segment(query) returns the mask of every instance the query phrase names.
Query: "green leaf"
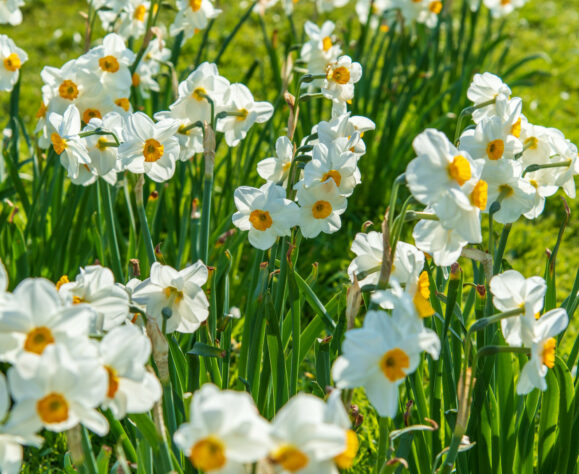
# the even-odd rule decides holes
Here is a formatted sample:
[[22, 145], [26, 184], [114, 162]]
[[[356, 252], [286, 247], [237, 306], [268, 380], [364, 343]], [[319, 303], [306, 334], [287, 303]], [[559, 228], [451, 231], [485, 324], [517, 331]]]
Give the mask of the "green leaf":
[[222, 348], [213, 346], [200, 342], [196, 342], [193, 347], [188, 353], [189, 354], [197, 355], [198, 356], [223, 358], [225, 354]]
[[158, 432], [154, 423], [152, 419], [149, 415], [145, 414], [132, 414], [128, 416], [135, 424], [137, 428], [146, 439], [150, 446], [157, 447], [162, 440], [162, 438]]
[[99, 474], [107, 474], [108, 472], [109, 465], [112, 452], [111, 448], [107, 446], [102, 446], [97, 459], [97, 467]]
[[558, 449], [557, 442], [559, 414], [559, 390], [557, 378], [553, 371], [549, 370], [546, 375], [547, 389], [542, 396], [541, 410], [539, 423], [538, 458], [539, 468], [540, 472], [555, 472], [557, 453]]
[[[557, 378], [559, 390], [559, 404], [558, 433], [557, 442], [558, 450], [557, 467], [555, 472], [565, 472], [568, 466], [569, 457], [572, 450], [572, 444], [577, 444], [577, 440], [571, 437], [575, 402], [574, 397], [575, 393], [573, 383], [570, 372], [563, 360], [556, 356], [555, 365], [553, 371]], [[575, 465], [575, 461], [571, 460], [571, 464]]]

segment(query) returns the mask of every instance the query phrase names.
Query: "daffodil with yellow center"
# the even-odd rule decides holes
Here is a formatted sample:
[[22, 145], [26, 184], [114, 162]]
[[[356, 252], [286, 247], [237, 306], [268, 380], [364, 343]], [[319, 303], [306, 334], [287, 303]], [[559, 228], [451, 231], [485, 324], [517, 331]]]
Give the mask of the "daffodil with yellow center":
[[120, 67], [118, 60], [115, 56], [108, 55], [99, 59], [99, 66], [101, 70], [105, 72], [114, 73], [118, 71]]
[[119, 98], [114, 101], [115, 105], [116, 105], [122, 108], [125, 112], [129, 112], [130, 108], [130, 102], [128, 98]]
[[109, 366], [104, 366], [108, 376], [108, 381], [107, 398], [114, 398], [119, 388], [119, 384], [120, 380], [117, 372], [114, 368]]
[[268, 229], [272, 226], [273, 222], [269, 212], [268, 211], [258, 210], [256, 209], [251, 212], [249, 219], [254, 228], [260, 231], [264, 231]]
[[308, 456], [294, 445], [286, 444], [280, 447], [272, 454], [271, 458], [274, 463], [279, 465], [288, 472], [296, 472], [306, 467], [309, 461]]
[[343, 85], [349, 83], [351, 74], [349, 68], [342, 66], [334, 68], [330, 67], [327, 75], [327, 79], [337, 83], [338, 84]]
[[79, 90], [77, 84], [71, 80], [66, 79], [59, 86], [58, 90], [60, 97], [68, 100], [72, 100], [76, 99], [79, 95]]
[[327, 52], [332, 48], [333, 44], [331, 38], [332, 37], [327, 36], [323, 38], [322, 43], [323, 51], [326, 52]]
[[423, 318], [431, 316], [435, 313], [434, 309], [430, 302], [430, 284], [428, 274], [425, 270], [420, 275], [417, 285], [416, 292], [414, 296], [413, 301], [419, 316]]
[[54, 132], [51, 135], [51, 141], [55, 152], [59, 155], [63, 153], [67, 148], [67, 140], [59, 135], [58, 133]]
[[457, 182], [461, 186], [465, 183], [470, 180], [472, 176], [470, 164], [468, 159], [461, 155], [457, 155], [449, 165], [448, 171], [451, 178]]
[[69, 416], [69, 405], [63, 394], [52, 392], [42, 398], [43, 399], [38, 400], [36, 406], [39, 417], [45, 424], [60, 423], [65, 422]]
[[472, 204], [481, 210], [485, 210], [487, 205], [488, 195], [488, 184], [483, 180], [479, 180], [471, 193], [470, 198]]
[[339, 187], [341, 183], [342, 177], [339, 171], [337, 170], [332, 169], [325, 173], [322, 177], [321, 181], [323, 182], [329, 179], [333, 179], [333, 180], [338, 187]]
[[11, 53], [8, 57], [4, 58], [3, 62], [4, 64], [5, 69], [12, 72], [18, 71], [21, 67], [21, 61], [19, 56], [15, 53]]
[[139, 4], [135, 9], [133, 15], [133, 19], [140, 22], [144, 22], [147, 11], [147, 7], [143, 4]]
[[332, 212], [332, 205], [328, 201], [322, 200], [318, 200], [320, 201], [316, 201], [312, 207], [312, 214], [315, 219], [324, 219], [328, 217]]
[[334, 458], [336, 465], [341, 469], [348, 469], [352, 468], [354, 464], [354, 460], [357, 454], [359, 447], [359, 441], [356, 433], [350, 429], [346, 431], [346, 450]]
[[50, 328], [43, 326], [39, 326], [41, 327], [36, 327], [29, 331], [26, 337], [24, 344], [24, 350], [28, 352], [34, 353], [39, 355], [43, 353], [44, 349], [49, 345], [54, 343], [55, 341], [54, 337]]
[[503, 157], [505, 147], [503, 139], [496, 139], [491, 141], [487, 145], [486, 152], [489, 159], [495, 161]]
[[189, 0], [189, 4], [191, 9], [195, 12], [199, 11], [202, 7], [202, 0]]
[[207, 91], [202, 87], [197, 87], [193, 92], [192, 97], [196, 100], [200, 102], [206, 100]]
[[143, 149], [143, 155], [145, 158], [145, 162], [152, 163], [158, 161], [163, 156], [164, 150], [164, 146], [160, 142], [156, 140], [151, 138], [146, 140]]
[[385, 353], [380, 361], [380, 368], [384, 375], [392, 382], [402, 379], [406, 376], [406, 374], [403, 369], [408, 369], [410, 365], [408, 355], [401, 348], [394, 348]]
[[89, 123], [92, 118], [97, 118], [102, 119], [102, 117], [101, 113], [98, 109], [92, 108], [88, 108], [83, 112], [82, 119], [87, 125]]

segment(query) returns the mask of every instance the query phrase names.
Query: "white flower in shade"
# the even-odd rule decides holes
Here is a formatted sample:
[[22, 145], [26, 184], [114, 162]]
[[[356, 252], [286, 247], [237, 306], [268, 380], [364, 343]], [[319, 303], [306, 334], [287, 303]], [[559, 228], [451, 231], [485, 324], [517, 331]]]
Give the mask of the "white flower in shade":
[[[0, 425], [0, 471], [4, 474], [16, 474], [20, 473], [23, 455], [22, 445], [30, 445], [38, 447], [42, 444], [43, 439], [35, 435], [35, 431], [31, 431], [25, 427], [14, 425], [9, 418], [5, 425]], [[4, 374], [0, 372], [0, 420], [5, 420], [8, 416], [8, 411], [10, 403], [10, 397], [8, 388]]]
[[370, 131], [375, 129], [375, 124], [368, 118], [361, 116], [351, 116], [349, 112], [333, 118], [330, 122], [322, 121], [313, 128], [312, 133], [317, 133], [319, 142], [328, 146], [340, 138], [348, 138], [349, 141], [358, 132], [360, 139], [356, 140], [352, 147], [348, 149], [360, 156], [364, 154], [366, 150], [365, 144], [361, 139], [366, 131]]
[[567, 165], [557, 168], [553, 168], [554, 184], [561, 187], [570, 198], [575, 198], [576, 194], [576, 190], [574, 178], [579, 172], [579, 157], [577, 147], [561, 135], [552, 135], [551, 145], [554, 153], [550, 160], [550, 163], [564, 163]]
[[348, 56], [341, 56], [336, 61], [329, 64], [326, 69], [326, 78], [322, 90], [325, 97], [331, 99], [336, 102], [344, 103], [352, 100], [354, 96], [354, 86], [360, 79], [362, 75], [362, 68], [360, 64], [356, 62], [352, 62], [352, 59]]
[[93, 310], [86, 305], [67, 306], [61, 299], [54, 285], [46, 279], [25, 279], [15, 289], [7, 305], [0, 308], [0, 359], [6, 361], [14, 363], [18, 356], [23, 353], [42, 354], [49, 345], [63, 345], [73, 351], [87, 344], [89, 328], [96, 315]]
[[312, 395], [300, 393], [289, 400], [283, 408], [277, 413], [272, 422], [270, 434], [274, 446], [270, 453], [269, 458], [278, 468], [282, 473], [319, 474], [335, 474], [339, 473], [333, 459], [347, 450], [346, 430], [328, 419], [328, 408], [322, 400]]
[[40, 357], [27, 354], [20, 356], [16, 364], [8, 371], [8, 378], [15, 405], [12, 411], [12, 422], [36, 430], [43, 428], [56, 432], [62, 432], [72, 428], [80, 423], [98, 435], [103, 436], [108, 433], [109, 427], [106, 418], [98, 412], [97, 408], [105, 398], [107, 387], [107, 374], [103, 367], [99, 365], [97, 358], [84, 358], [74, 357], [62, 346], [48, 346]]
[[527, 0], [511, 0], [507, 1], [495, 0], [483, 0], [483, 2], [487, 8], [491, 11], [493, 18], [500, 18], [505, 16], [513, 12], [517, 8], [523, 7]]
[[224, 106], [220, 108], [219, 112], [228, 112], [234, 114], [221, 118], [217, 123], [217, 131], [224, 133], [226, 142], [231, 147], [235, 147], [246, 137], [247, 133], [254, 123], [263, 123], [269, 120], [273, 114], [273, 106], [268, 102], [255, 102], [253, 96], [248, 88], [242, 84], [233, 84], [227, 91], [224, 97]]
[[487, 162], [500, 160], [501, 158], [512, 159], [524, 149], [519, 139], [505, 131], [504, 125], [502, 119], [497, 116], [493, 116], [478, 123], [475, 129], [466, 130], [460, 137], [460, 150], [467, 151], [474, 159], [484, 158]]
[[173, 23], [170, 28], [171, 36], [175, 35], [182, 31], [184, 32], [184, 39], [190, 38], [200, 31], [205, 29], [210, 21], [220, 15], [222, 11], [213, 5], [213, 0], [177, 0], [178, 12]]
[[124, 140], [119, 149], [119, 156], [125, 168], [129, 171], [140, 174], [145, 173], [148, 177], [157, 182], [163, 182], [168, 180], [173, 176], [175, 169], [175, 163], [179, 156], [180, 150], [178, 140], [174, 136], [178, 129], [179, 123], [173, 120], [163, 120], [157, 123], [142, 112], [137, 112], [127, 117]]
[[267, 158], [257, 163], [257, 171], [260, 176], [270, 182], [281, 184], [286, 184], [293, 159], [293, 146], [290, 140], [285, 136], [277, 138], [276, 145], [276, 156]]
[[[497, 76], [488, 72], [481, 74], [475, 74], [471, 83], [467, 91], [467, 97], [476, 106], [501, 98], [508, 99], [511, 94], [510, 88]], [[473, 114], [473, 120], [478, 124], [482, 119], [496, 115], [496, 107], [494, 103], [475, 110]]]
[[153, 263], [149, 278], [141, 283], [133, 292], [133, 299], [136, 303], [146, 305], [147, 314], [156, 320], [161, 329], [164, 321], [163, 311], [169, 310], [170, 316], [166, 321], [166, 332], [170, 333], [174, 331], [185, 333], [191, 333], [197, 330], [203, 321], [207, 320], [209, 303], [206, 296], [201, 287], [207, 282], [208, 270], [201, 260], [180, 271], [176, 270], [169, 266], [163, 265], [157, 262]]
[[304, 175], [303, 184], [307, 187], [332, 180], [336, 185], [340, 194], [347, 197], [353, 193], [355, 186], [361, 182], [361, 174], [357, 166], [358, 156], [352, 152], [348, 151], [343, 151], [345, 147], [342, 142], [346, 142], [347, 138], [342, 138], [327, 146], [321, 143], [315, 145], [312, 154], [312, 160], [307, 163], [304, 169]]
[[67, 169], [68, 175], [72, 180], [78, 178], [80, 172], [79, 166], [90, 163], [90, 159], [85, 144], [79, 136], [81, 123], [79, 110], [72, 104], [66, 110], [62, 116], [55, 113], [49, 114], [49, 122], [55, 131], [51, 134], [50, 139], [56, 154], [60, 156], [61, 164]]
[[213, 384], [204, 384], [201, 389], [193, 394], [190, 411], [190, 422], [182, 424], [174, 435], [174, 441], [188, 458], [196, 469], [210, 474], [226, 474], [245, 473], [244, 464], [256, 462], [267, 455], [270, 445], [267, 422], [259, 414], [250, 395], [246, 393], [227, 390], [221, 391]]
[[332, 424], [340, 427], [345, 430], [346, 440], [346, 450], [333, 458], [333, 460], [339, 469], [348, 469], [353, 467], [354, 461], [358, 451], [359, 443], [357, 435], [351, 428], [351, 421], [341, 398], [341, 390], [335, 388], [330, 394], [327, 400], [324, 415], [324, 423]]
[[62, 298], [75, 304], [86, 303], [98, 314], [97, 328], [107, 331], [124, 323], [129, 317], [129, 298], [127, 293], [120, 285], [116, 285], [112, 271], [108, 268], [96, 265], [81, 268], [74, 282], [64, 284], [60, 286], [59, 292]]
[[144, 413], [150, 411], [155, 403], [161, 398], [162, 392], [161, 386], [154, 374], [146, 370], [145, 366], [148, 362], [151, 352], [151, 344], [149, 338], [136, 326], [130, 324], [117, 327], [105, 335], [99, 345], [101, 362], [108, 375], [108, 387], [105, 399], [103, 403], [103, 408], [110, 408], [115, 418], [121, 419], [128, 413]]
[[333, 9], [345, 6], [350, 0], [316, 0], [316, 5], [319, 12], [328, 12], [333, 10]]
[[295, 203], [287, 199], [285, 189], [272, 183], [267, 183], [259, 189], [245, 186], [237, 188], [234, 194], [235, 203], [238, 210], [232, 217], [233, 224], [243, 231], [248, 230], [251, 245], [262, 250], [269, 249], [279, 236], [290, 236], [292, 227], [298, 225], [300, 218], [300, 210]]
[[524, 310], [521, 316], [507, 318], [501, 321], [503, 336], [508, 344], [514, 346], [530, 346], [535, 337], [534, 333], [535, 323], [541, 312], [547, 287], [543, 278], [536, 276], [526, 279], [518, 272], [514, 270], [508, 270], [503, 273], [493, 277], [490, 282], [490, 290], [493, 296], [493, 304], [499, 311], [504, 312], [519, 309]]
[[322, 232], [331, 234], [338, 231], [341, 226], [341, 222], [340, 215], [345, 212], [347, 205], [347, 199], [341, 195], [333, 179], [324, 182], [315, 184], [310, 187], [302, 186], [298, 188], [297, 195], [298, 202], [300, 206], [300, 221], [299, 223], [303, 236], [307, 238], [314, 238]]
[[20, 7], [24, 5], [24, 0], [4, 0], [0, 2], [0, 24], [5, 24], [7, 23], [14, 26], [21, 24], [22, 20], [22, 13]]
[[467, 245], [468, 241], [463, 238], [456, 230], [444, 228], [439, 221], [427, 220], [421, 220], [415, 226], [413, 232], [413, 236], [417, 248], [431, 255], [436, 265], [443, 266], [449, 266], [456, 262], [460, 256], [463, 248]]
[[25, 51], [17, 47], [12, 39], [5, 35], [0, 35], [0, 90], [5, 91], [11, 91], [15, 83], [18, 81], [20, 68], [28, 60], [28, 56]]
[[547, 387], [545, 379], [548, 369], [552, 369], [555, 365], [555, 360], [556, 342], [555, 336], [562, 332], [567, 326], [569, 321], [567, 313], [564, 309], [555, 309], [545, 314], [536, 322], [534, 330], [534, 339], [531, 346], [531, 359], [526, 363], [521, 372], [517, 386], [517, 393], [521, 395], [529, 393], [535, 388], [545, 391]]
[[114, 24], [118, 22], [118, 33], [125, 38], [137, 38], [141, 36], [145, 33], [147, 26], [147, 20], [151, 6], [151, 2], [147, 0], [126, 0], [119, 15], [113, 12], [102, 12], [110, 15], [101, 15], [101, 21], [105, 18], [110, 22], [110, 26], [105, 29], [110, 29]]
[[212, 63], [205, 62], [200, 65], [183, 81], [179, 85], [179, 93], [177, 101], [169, 107], [173, 116], [182, 119], [188, 119], [191, 123], [207, 121], [210, 124], [212, 120], [209, 98], [213, 101], [216, 111], [225, 104], [224, 99], [230, 85], [229, 81], [225, 78], [219, 75], [218, 69], [216, 65]]
[[363, 327], [346, 331], [342, 354], [335, 362], [332, 369], [332, 375], [338, 388], [351, 388], [364, 386], [368, 398], [376, 409], [379, 415], [392, 418], [396, 415], [398, 408], [398, 388], [407, 375], [415, 371], [420, 361], [420, 353], [427, 349], [437, 356], [440, 348], [440, 341], [433, 331], [416, 331], [415, 323], [399, 324], [404, 318], [392, 317], [383, 311], [369, 311], [366, 315]]
[[535, 206], [535, 188], [526, 180], [521, 177], [522, 170], [520, 161], [506, 160], [499, 160], [501, 161], [486, 164], [483, 173], [483, 179], [488, 183], [488, 193], [487, 212], [495, 201], [500, 201], [500, 210], [493, 215], [494, 219], [498, 222], [505, 224], [515, 222], [521, 215], [530, 211]]
[[[302, 47], [300, 54], [300, 59], [307, 63], [308, 73], [315, 75], [326, 73], [326, 69], [329, 64], [337, 60], [342, 51], [340, 45], [336, 44], [336, 40], [333, 34], [336, 25], [332, 21], [327, 21], [320, 27], [310, 21], [306, 21], [304, 28], [305, 32], [309, 39]], [[319, 80], [316, 80], [311, 84], [318, 85], [324, 84]]]
[[[120, 171], [120, 162], [118, 159], [118, 147], [113, 136], [95, 134], [82, 138], [86, 148], [91, 162], [79, 167], [79, 174], [77, 178], [70, 180], [75, 184], [87, 186], [95, 182], [99, 176], [113, 186], [117, 180], [117, 172]], [[124, 124], [122, 116], [115, 112], [109, 112], [102, 119], [96, 118], [91, 119], [82, 132], [87, 132], [99, 130], [105, 130], [114, 133], [118, 140], [122, 137]]]
[[135, 83], [144, 98], [150, 98], [150, 91], [160, 92], [160, 87], [155, 78], [161, 71], [161, 65], [168, 62], [171, 56], [171, 52], [166, 46], [162, 32], [157, 37], [150, 42], [136, 70], [131, 78], [132, 82]]

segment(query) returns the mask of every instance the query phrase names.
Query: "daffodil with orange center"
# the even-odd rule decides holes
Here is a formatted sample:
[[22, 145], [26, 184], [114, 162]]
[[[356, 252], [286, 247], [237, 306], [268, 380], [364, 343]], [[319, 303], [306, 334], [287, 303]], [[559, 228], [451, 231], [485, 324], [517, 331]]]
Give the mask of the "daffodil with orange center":
[[17, 47], [12, 39], [3, 34], [0, 37], [0, 91], [10, 92], [18, 80], [20, 74], [20, 70], [24, 63], [28, 61], [28, 56], [26, 52], [20, 48]]

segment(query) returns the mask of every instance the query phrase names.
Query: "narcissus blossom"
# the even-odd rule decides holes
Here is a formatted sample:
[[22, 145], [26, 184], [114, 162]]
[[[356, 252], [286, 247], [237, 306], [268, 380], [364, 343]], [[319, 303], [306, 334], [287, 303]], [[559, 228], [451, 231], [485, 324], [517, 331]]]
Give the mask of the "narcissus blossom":
[[[337, 60], [342, 51], [333, 34], [336, 25], [332, 21], [327, 21], [320, 27], [310, 21], [306, 21], [304, 28], [305, 32], [309, 39], [302, 47], [300, 54], [302, 60], [307, 63], [308, 73], [315, 75], [326, 73], [326, 69], [329, 64]], [[312, 84], [317, 85], [321, 85], [323, 81], [317, 80]]]
[[[5, 91], [11, 91], [15, 83], [18, 81], [20, 69], [24, 63], [28, 60], [28, 56], [26, 52], [20, 48], [17, 47], [12, 39], [5, 35], [0, 35], [0, 90]], [[0, 10], [2, 7], [0, 4]]]
[[436, 265], [443, 266], [449, 266], [456, 262], [460, 256], [463, 248], [469, 243], [456, 230], [444, 228], [439, 221], [427, 220], [420, 220], [413, 229], [413, 236], [417, 248], [431, 255]]
[[322, 232], [331, 234], [339, 230], [341, 226], [341, 222], [340, 215], [345, 212], [347, 205], [347, 201], [345, 197], [341, 195], [333, 179], [329, 179], [321, 183], [313, 184], [310, 188], [303, 185], [298, 188], [297, 195], [298, 202], [300, 206], [300, 221], [299, 223], [303, 236], [307, 238], [314, 238]]
[[418, 331], [414, 322], [399, 324], [404, 318], [392, 317], [384, 311], [369, 311], [365, 316], [363, 328], [347, 330], [342, 348], [344, 353], [335, 361], [331, 373], [339, 388], [351, 388], [363, 386], [370, 401], [380, 416], [393, 418], [398, 410], [398, 388], [407, 375], [415, 371], [420, 361], [420, 353], [428, 349], [437, 356], [440, 348], [440, 342], [435, 332], [422, 330]]
[[257, 163], [257, 171], [260, 176], [270, 182], [286, 185], [293, 158], [293, 146], [289, 139], [285, 136], [277, 138], [276, 145], [276, 156], [267, 158]]
[[20, 7], [24, 6], [24, 0], [5, 0], [0, 3], [0, 24], [5, 24], [7, 23], [14, 26], [21, 24], [22, 20], [22, 13]]
[[220, 15], [222, 11], [213, 5], [213, 0], [178, 0], [177, 3], [178, 12], [173, 23], [170, 28], [171, 35], [173, 36], [183, 31], [184, 35], [184, 39], [190, 38], [200, 31], [205, 29], [210, 21]]
[[180, 150], [178, 141], [174, 136], [179, 127], [179, 123], [173, 120], [162, 120], [156, 123], [141, 111], [127, 117], [124, 140], [119, 149], [119, 157], [122, 161], [124, 167], [129, 171], [140, 174], [145, 174], [156, 182], [163, 182], [168, 180], [173, 176], [175, 169], [175, 163], [179, 156]]
[[[481, 74], [475, 74], [471, 83], [467, 91], [467, 98], [476, 106], [480, 105], [484, 103], [499, 99], [508, 99], [511, 94], [511, 89], [497, 76], [488, 72]], [[494, 103], [477, 109], [473, 114], [473, 120], [478, 124], [482, 119], [496, 115], [496, 107]]]
[[24, 353], [18, 360], [17, 364], [9, 369], [8, 377], [15, 405], [12, 411], [13, 422], [29, 426], [37, 430], [43, 428], [57, 432], [64, 432], [80, 423], [101, 437], [108, 433], [109, 427], [106, 418], [98, 412], [97, 408], [105, 398], [108, 381], [106, 370], [99, 365], [97, 358], [75, 358], [63, 347], [51, 345], [39, 356]]
[[523, 151], [523, 147], [520, 141], [507, 130], [506, 131], [501, 117], [494, 116], [483, 120], [473, 129], [466, 130], [460, 137], [460, 150], [467, 152], [476, 159], [484, 159], [488, 162], [495, 162], [501, 159], [512, 159], [519, 153]]
[[234, 194], [235, 203], [238, 210], [232, 217], [233, 224], [241, 230], [249, 230], [249, 242], [255, 247], [262, 250], [269, 249], [279, 236], [290, 236], [291, 228], [298, 224], [300, 217], [300, 210], [295, 203], [287, 199], [285, 189], [272, 183], [267, 183], [258, 189], [245, 186], [237, 188]]
[[360, 79], [362, 75], [362, 68], [360, 64], [354, 61], [348, 56], [341, 56], [336, 61], [329, 64], [326, 69], [326, 78], [322, 87], [322, 92], [326, 98], [332, 99], [334, 102], [344, 103], [352, 100], [354, 96], [354, 86]]
[[146, 305], [146, 311], [148, 315], [156, 320], [161, 329], [164, 321], [163, 310], [171, 316], [166, 320], [166, 332], [170, 333], [175, 331], [183, 333], [191, 333], [197, 330], [203, 321], [207, 319], [209, 313], [208, 309], [209, 305], [207, 298], [201, 287], [208, 281], [208, 269], [200, 260], [182, 270], [178, 271], [171, 267], [157, 262], [153, 263], [149, 278], [141, 283], [133, 292], [133, 300], [139, 304]]
[[348, 469], [353, 467], [355, 458], [358, 452], [359, 444], [358, 436], [351, 428], [351, 420], [345, 408], [341, 397], [342, 393], [340, 389], [335, 389], [330, 394], [327, 400], [324, 415], [324, 422], [338, 426], [345, 430], [346, 438], [346, 449], [341, 453], [332, 459], [339, 469]]
[[189, 459], [195, 468], [204, 472], [214, 474], [241, 474], [246, 472], [243, 465], [255, 462], [267, 455], [271, 444], [268, 432], [268, 424], [259, 414], [250, 395], [246, 393], [227, 390], [221, 391], [213, 384], [205, 384], [193, 395], [190, 411], [190, 421], [181, 425], [174, 436], [174, 441]]

